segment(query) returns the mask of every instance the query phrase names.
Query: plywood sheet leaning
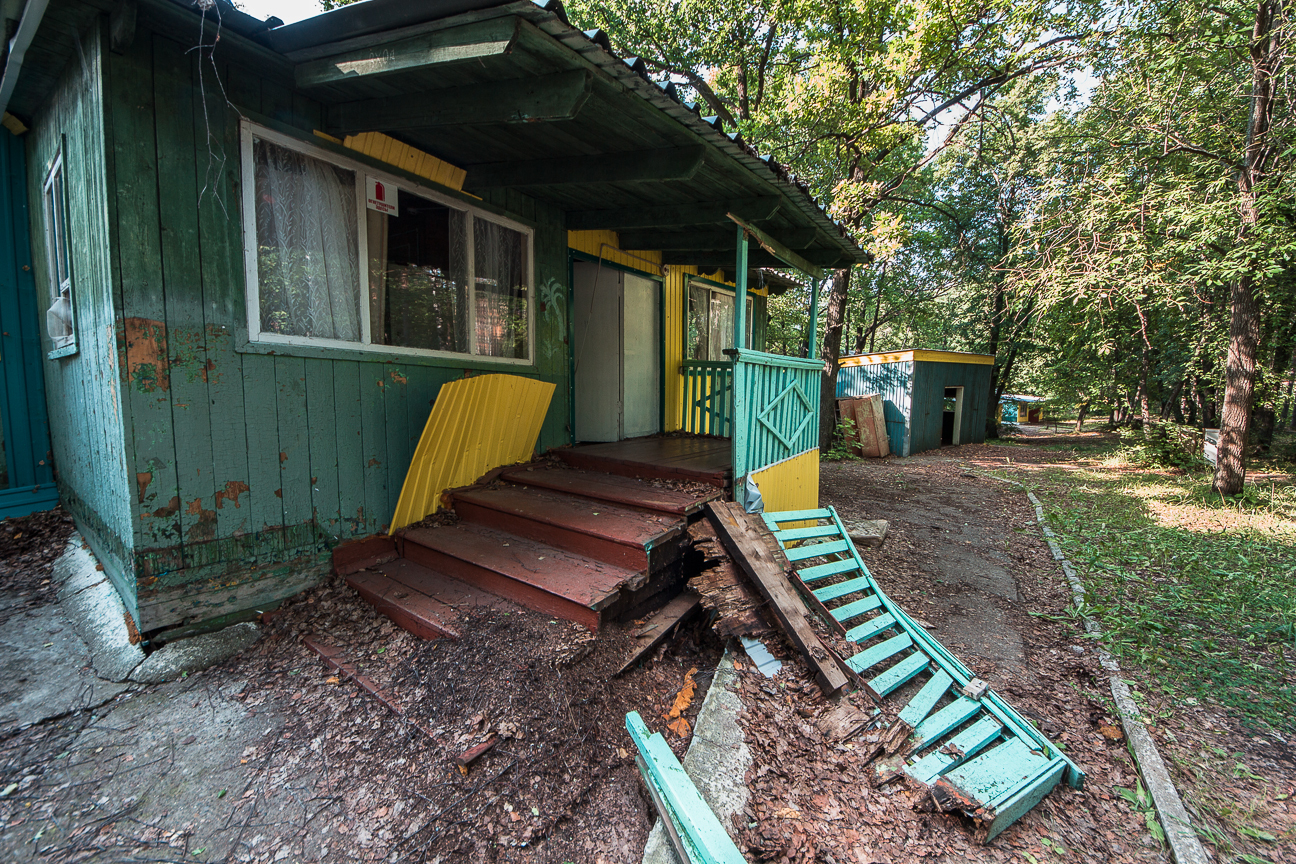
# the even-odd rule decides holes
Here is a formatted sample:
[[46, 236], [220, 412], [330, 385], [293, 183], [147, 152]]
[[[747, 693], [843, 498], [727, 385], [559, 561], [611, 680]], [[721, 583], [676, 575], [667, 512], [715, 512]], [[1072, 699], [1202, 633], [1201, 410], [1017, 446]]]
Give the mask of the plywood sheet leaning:
[[556, 385], [511, 375], [498, 374], [478, 376], [448, 383], [441, 388], [414, 453], [391, 524], [390, 533], [424, 518], [440, 508], [441, 493], [448, 489], [472, 483], [492, 469], [530, 460]]
[[853, 421], [857, 438], [856, 450], [858, 455], [871, 458], [883, 458], [890, 455], [890, 447], [886, 427], [882, 397], [878, 394], [871, 394], [855, 398], [838, 399], [839, 415], [843, 421], [848, 419]]
[[920, 801], [931, 809], [961, 810], [978, 822], [981, 839], [987, 842], [1032, 808], [1063, 779], [1075, 789], [1083, 785], [1084, 773], [882, 592], [865, 566], [834, 508], [766, 514], [762, 518], [831, 622], [847, 627], [845, 638], [862, 649], [845, 661], [883, 702], [887, 713], [899, 712], [888, 738], [889, 758], [878, 766], [884, 780], [903, 777], [923, 791]]

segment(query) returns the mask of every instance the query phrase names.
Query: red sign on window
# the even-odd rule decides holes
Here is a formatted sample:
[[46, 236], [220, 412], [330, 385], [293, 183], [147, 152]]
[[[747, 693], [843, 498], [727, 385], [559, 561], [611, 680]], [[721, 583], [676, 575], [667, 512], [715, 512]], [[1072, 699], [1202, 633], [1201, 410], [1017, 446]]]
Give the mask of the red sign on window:
[[369, 175], [367, 179], [367, 208], [383, 213], [398, 216], [398, 189], [395, 185], [381, 181]]

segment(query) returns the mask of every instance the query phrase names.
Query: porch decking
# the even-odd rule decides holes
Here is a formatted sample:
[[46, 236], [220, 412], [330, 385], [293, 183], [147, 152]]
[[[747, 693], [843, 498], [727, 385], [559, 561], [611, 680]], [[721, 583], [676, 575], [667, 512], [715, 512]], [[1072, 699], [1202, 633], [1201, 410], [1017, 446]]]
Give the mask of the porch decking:
[[732, 485], [732, 443], [730, 439], [710, 436], [667, 436], [630, 439], [617, 442], [579, 445], [554, 452], [564, 462], [577, 468], [639, 478], [684, 480], [704, 483], [724, 489]]

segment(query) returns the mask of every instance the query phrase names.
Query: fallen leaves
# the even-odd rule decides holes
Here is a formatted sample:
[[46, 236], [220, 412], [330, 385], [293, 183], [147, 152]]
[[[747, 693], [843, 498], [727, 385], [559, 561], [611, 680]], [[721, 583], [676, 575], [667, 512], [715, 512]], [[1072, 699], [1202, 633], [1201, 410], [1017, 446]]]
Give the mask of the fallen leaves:
[[697, 683], [693, 677], [698, 671], [697, 667], [692, 667], [686, 674], [683, 684], [665, 717], [669, 722], [665, 726], [680, 738], [687, 738], [691, 733], [692, 729], [687, 719], [682, 716], [683, 712], [687, 710], [691, 704], [697, 689]]

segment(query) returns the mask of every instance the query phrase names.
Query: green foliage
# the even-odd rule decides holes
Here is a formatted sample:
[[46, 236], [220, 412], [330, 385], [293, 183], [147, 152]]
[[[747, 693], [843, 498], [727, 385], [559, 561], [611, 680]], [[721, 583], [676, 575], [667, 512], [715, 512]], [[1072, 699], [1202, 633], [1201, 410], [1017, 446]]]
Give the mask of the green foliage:
[[854, 419], [844, 418], [839, 420], [835, 427], [828, 449], [824, 451], [821, 458], [830, 461], [847, 461], [860, 459], [855, 450], [858, 446], [858, 432]]
[[1121, 456], [1131, 462], [1147, 466], [1200, 471], [1210, 470], [1211, 466], [1203, 454], [1203, 436], [1196, 428], [1170, 422], [1157, 421], [1146, 425], [1140, 430], [1132, 430], [1122, 438]]
[[1143, 473], [1118, 460], [1107, 459], [1086, 470], [1051, 469], [1037, 476], [1033, 490], [1044, 502], [1060, 543], [1084, 580], [1087, 612], [1101, 623], [1108, 648], [1125, 662], [1140, 664], [1152, 681], [1168, 693], [1217, 702], [1237, 712], [1250, 726], [1275, 728], [1286, 735], [1296, 731], [1296, 688], [1291, 677], [1293, 646], [1285, 637], [1296, 624], [1296, 595], [1291, 591], [1292, 561], [1296, 559], [1296, 487], [1280, 487], [1264, 505], [1241, 509], [1211, 493], [1207, 476]]

